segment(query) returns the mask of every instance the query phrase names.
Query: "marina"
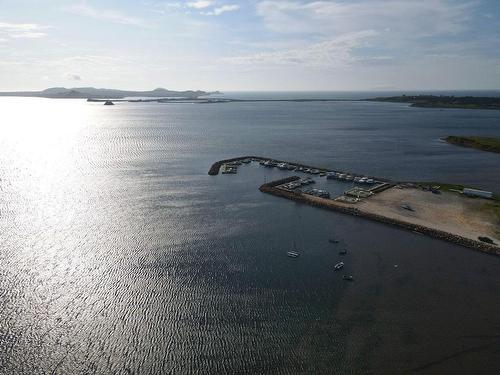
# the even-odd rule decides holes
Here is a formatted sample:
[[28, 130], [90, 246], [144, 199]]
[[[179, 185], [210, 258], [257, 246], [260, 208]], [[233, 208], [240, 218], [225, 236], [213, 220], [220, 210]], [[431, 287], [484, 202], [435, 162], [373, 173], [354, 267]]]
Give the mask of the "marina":
[[369, 219], [403, 228], [413, 232], [426, 235], [490, 254], [500, 255], [500, 238], [498, 220], [494, 212], [496, 196], [492, 193], [466, 188], [462, 190], [450, 189], [442, 189], [440, 185], [424, 185], [407, 182], [399, 182], [376, 177], [306, 165], [299, 163], [254, 156], [246, 156], [220, 161], [213, 164], [208, 175], [217, 175], [221, 169], [223, 174], [237, 174], [237, 166], [254, 162], [265, 168], [275, 168], [283, 172], [294, 172], [302, 175], [293, 175], [265, 183], [258, 188], [262, 192], [304, 203], [309, 205]]
[[[437, 142], [446, 133], [487, 131], [492, 114], [458, 117], [455, 112], [417, 109], [415, 117], [402, 110], [342, 102], [322, 111], [319, 103], [295, 104], [280, 103], [250, 109], [248, 104], [226, 106], [121, 104], [111, 107], [59, 100], [16, 101], [5, 100], [5, 109], [12, 122], [4, 124], [2, 138], [2, 261], [3, 321], [10, 325], [6, 332], [3, 371], [9, 374], [35, 374], [39, 371], [62, 373], [173, 373], [187, 371], [202, 373], [409, 373], [414, 369], [449, 357], [466, 349], [491, 343], [487, 350], [455, 357], [430, 369], [435, 373], [496, 373], [498, 339], [468, 337], [492, 330], [500, 314], [498, 262], [499, 258], [394, 226], [259, 192], [261, 184], [296, 175], [316, 182], [302, 187], [327, 190], [333, 199], [358, 183], [259, 165], [258, 160], [236, 166], [237, 174], [206, 175], [213, 161], [244, 155], [260, 155], [347, 173], [409, 181], [425, 181], [427, 186], [441, 186], [442, 194], [397, 186], [350, 205], [353, 209], [373, 204], [372, 210], [393, 209], [393, 214], [423, 215], [422, 198], [437, 204], [448, 199], [442, 182], [461, 183], [487, 191], [500, 191], [499, 156]], [[80, 132], [71, 131], [76, 112], [89, 118]], [[52, 163], [58, 172], [48, 175], [39, 172]], [[412, 213], [398, 207], [405, 202], [416, 210]], [[332, 267], [341, 260], [346, 264], [340, 272]], [[375, 142], [366, 140], [374, 135], [367, 127], [376, 128]], [[297, 250], [299, 258], [287, 257], [287, 252]], [[395, 151], [400, 139], [411, 140]], [[398, 204], [386, 201], [397, 193]], [[343, 276], [353, 275], [355, 281], [343, 280]], [[27, 142], [28, 148], [15, 147]]]

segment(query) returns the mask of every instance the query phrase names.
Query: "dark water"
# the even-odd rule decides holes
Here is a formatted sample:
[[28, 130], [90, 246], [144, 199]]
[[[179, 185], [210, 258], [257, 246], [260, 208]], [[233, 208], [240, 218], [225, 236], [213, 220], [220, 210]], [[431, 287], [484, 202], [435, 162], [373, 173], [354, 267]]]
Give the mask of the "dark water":
[[[486, 111], [417, 109], [398, 104], [358, 103], [241, 103], [202, 105], [129, 103], [106, 107], [81, 101], [5, 98], [0, 101], [2, 120], [0, 132], [0, 374], [257, 373], [290, 374], [303, 373], [455, 373], [495, 374], [500, 360], [500, 259], [370, 221], [307, 207], [258, 192], [258, 185], [281, 174], [252, 165], [240, 168], [238, 175], [209, 177], [206, 172], [213, 161], [248, 153], [397, 179], [460, 182], [500, 191], [500, 155], [447, 145], [438, 139], [451, 134], [500, 135], [500, 112]], [[332, 269], [341, 248], [347, 248], [346, 271], [355, 275], [355, 283], [345, 283]], [[284, 256], [294, 243], [302, 254], [298, 260]], [[339, 245], [328, 244], [329, 237], [342, 239]]]

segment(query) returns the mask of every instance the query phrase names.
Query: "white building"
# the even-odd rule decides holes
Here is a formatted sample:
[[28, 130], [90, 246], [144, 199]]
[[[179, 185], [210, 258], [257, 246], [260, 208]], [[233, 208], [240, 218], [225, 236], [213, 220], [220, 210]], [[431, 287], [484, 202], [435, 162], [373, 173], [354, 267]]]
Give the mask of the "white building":
[[493, 198], [493, 194], [492, 192], [474, 189], [468, 188], [464, 188], [463, 190], [463, 194], [468, 196], [471, 197], [479, 197], [491, 199]]

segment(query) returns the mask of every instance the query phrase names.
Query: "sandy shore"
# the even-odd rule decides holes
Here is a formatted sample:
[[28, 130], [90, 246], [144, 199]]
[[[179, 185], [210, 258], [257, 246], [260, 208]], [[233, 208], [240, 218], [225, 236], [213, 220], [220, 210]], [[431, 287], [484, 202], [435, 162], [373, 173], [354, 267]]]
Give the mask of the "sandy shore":
[[[482, 199], [475, 199], [464, 197], [455, 193], [434, 194], [413, 188], [400, 189], [396, 187], [391, 188], [356, 204], [349, 204], [325, 198], [317, 197], [299, 192], [283, 189], [278, 186], [296, 177], [291, 177], [287, 179], [274, 181], [261, 186], [260, 191], [314, 206], [365, 218], [396, 226], [490, 254], [500, 255], [500, 221], [491, 207], [492, 204], [499, 204], [494, 201]], [[493, 240], [495, 244], [489, 244], [479, 240], [479, 236], [486, 236]], [[408, 205], [412, 207], [413, 211], [402, 208], [401, 205]]]
[[[407, 222], [432, 228], [477, 241], [479, 236], [487, 236], [494, 240], [496, 244], [500, 244], [500, 222], [493, 212], [487, 209], [487, 205], [493, 201], [477, 198], [473, 199], [465, 197], [455, 193], [447, 192], [436, 194], [418, 189], [410, 188], [401, 189], [393, 187], [355, 205], [360, 210]], [[410, 211], [402, 208], [404, 204], [410, 205], [415, 211]]]

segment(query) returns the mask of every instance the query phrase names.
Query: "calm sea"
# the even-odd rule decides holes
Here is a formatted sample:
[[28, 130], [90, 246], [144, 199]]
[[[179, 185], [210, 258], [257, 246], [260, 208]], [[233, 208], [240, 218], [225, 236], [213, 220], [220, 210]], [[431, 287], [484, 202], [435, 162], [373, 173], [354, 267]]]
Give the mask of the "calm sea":
[[[358, 102], [298, 102], [199, 104], [120, 103], [112, 107], [78, 100], [0, 98], [0, 374], [220, 374], [227, 373], [304, 374], [475, 373], [494, 374], [500, 362], [500, 259], [377, 223], [309, 207], [260, 193], [257, 186], [281, 174], [255, 165], [241, 167], [237, 175], [207, 176], [208, 167], [216, 160], [248, 154], [259, 155], [395, 179], [455, 182], [500, 191], [500, 155], [448, 145], [439, 139], [448, 135], [500, 136], [500, 111], [450, 110], [412, 108], [402, 104]], [[346, 273], [354, 275], [355, 282], [345, 282], [332, 268], [345, 248]], [[296, 247], [302, 255], [297, 259], [286, 258], [285, 252]], [[329, 244], [328, 238], [340, 239], [340, 244]]]

